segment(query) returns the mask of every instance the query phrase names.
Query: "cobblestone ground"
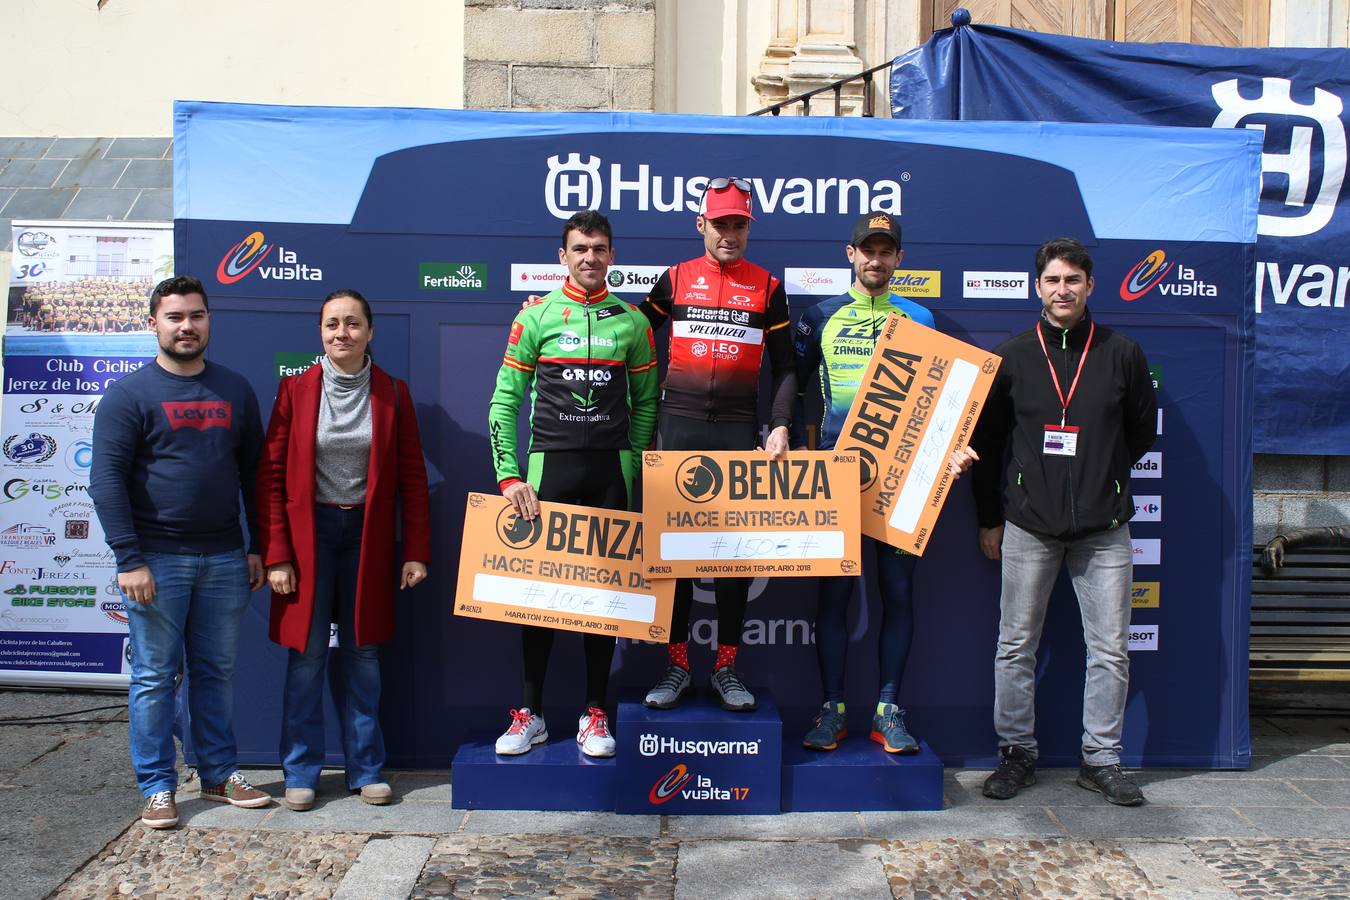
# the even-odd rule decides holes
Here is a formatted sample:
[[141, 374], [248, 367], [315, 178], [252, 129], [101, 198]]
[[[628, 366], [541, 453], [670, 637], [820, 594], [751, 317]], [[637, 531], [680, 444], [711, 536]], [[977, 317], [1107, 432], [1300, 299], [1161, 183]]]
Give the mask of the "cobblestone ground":
[[595, 898], [632, 897], [672, 898], [677, 848], [675, 841], [642, 838], [581, 835], [451, 835], [438, 841], [411, 896], [417, 900], [433, 898], [532, 896]]
[[1187, 841], [1193, 853], [1219, 875], [1228, 889], [1239, 897], [1315, 897], [1319, 900], [1342, 900], [1350, 897], [1350, 841], [1290, 840], [1215, 840]]
[[1116, 898], [1159, 898], [1164, 897], [1122, 849], [1083, 840], [948, 840], [882, 841], [883, 863], [894, 898], [938, 897], [993, 898], [1111, 897]]
[[330, 898], [367, 841], [368, 835], [227, 830], [178, 829], [158, 832], [136, 824], [73, 875], [51, 896], [60, 900], [80, 898], [137, 898], [141, 900], [166, 900], [191, 897], [211, 900], [305, 898]]
[[[319, 898], [331, 896], [370, 838], [365, 834], [250, 831], [187, 828], [157, 833], [136, 824], [60, 886], [53, 898]], [[471, 897], [673, 898], [680, 841], [604, 835], [494, 835], [452, 834], [438, 839], [409, 896], [419, 899]], [[1174, 896], [1153, 885], [1123, 846], [1104, 840], [941, 839], [877, 841], [886, 878], [894, 898], [1161, 898]], [[1350, 841], [1193, 839], [1183, 842], [1237, 897], [1315, 897], [1319, 900], [1350, 899]], [[857, 840], [838, 843], [856, 848]]]

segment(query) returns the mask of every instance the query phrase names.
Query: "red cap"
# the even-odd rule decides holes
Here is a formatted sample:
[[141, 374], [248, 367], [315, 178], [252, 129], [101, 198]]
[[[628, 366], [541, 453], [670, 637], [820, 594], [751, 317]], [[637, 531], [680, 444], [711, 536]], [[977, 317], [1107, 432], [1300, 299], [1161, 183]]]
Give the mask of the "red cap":
[[707, 191], [704, 197], [704, 210], [702, 214], [707, 218], [714, 219], [730, 216], [739, 216], [755, 221], [752, 211], [752, 199], [750, 193], [730, 184], [725, 187]]

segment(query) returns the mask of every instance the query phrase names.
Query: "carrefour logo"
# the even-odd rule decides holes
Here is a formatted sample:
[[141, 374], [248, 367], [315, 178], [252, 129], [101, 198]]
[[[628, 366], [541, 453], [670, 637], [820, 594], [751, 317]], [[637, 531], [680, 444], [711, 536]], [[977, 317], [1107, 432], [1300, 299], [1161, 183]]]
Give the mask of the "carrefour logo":
[[[223, 285], [234, 284], [256, 270], [260, 278], [265, 280], [288, 281], [322, 281], [323, 273], [320, 268], [308, 265], [301, 261], [295, 251], [267, 242], [262, 231], [254, 231], [228, 250], [219, 263], [216, 275], [218, 281]], [[275, 246], [277, 250], [275, 264], [263, 265]]]

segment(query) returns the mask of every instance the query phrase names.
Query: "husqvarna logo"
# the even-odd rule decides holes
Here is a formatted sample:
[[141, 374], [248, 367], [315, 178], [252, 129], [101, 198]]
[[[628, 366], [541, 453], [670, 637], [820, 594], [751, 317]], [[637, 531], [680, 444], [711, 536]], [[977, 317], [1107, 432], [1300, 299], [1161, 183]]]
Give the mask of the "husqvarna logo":
[[603, 186], [600, 174], [601, 159], [595, 156], [589, 156], [583, 161], [579, 153], [568, 153], [565, 162], [555, 155], [547, 158], [548, 174], [545, 186], [545, 200], [550, 213], [557, 218], [564, 219], [579, 211], [598, 208], [603, 200]]
[[[1291, 82], [1286, 78], [1268, 77], [1262, 79], [1262, 93], [1254, 98], [1245, 98], [1239, 94], [1237, 78], [1213, 85], [1211, 93], [1220, 110], [1211, 127], [1222, 128], [1244, 127], [1262, 131], [1267, 137], [1267, 145], [1288, 146], [1288, 152], [1262, 152], [1263, 200], [1279, 201], [1292, 215], [1258, 214], [1258, 234], [1285, 238], [1314, 234], [1330, 223], [1345, 176], [1347, 153], [1345, 129], [1340, 117], [1344, 107], [1341, 98], [1320, 88], [1313, 88], [1311, 103], [1298, 103], [1291, 98]], [[1319, 134], [1322, 155], [1320, 184], [1313, 185], [1315, 139]], [[1277, 182], [1266, 192], [1267, 174], [1284, 175], [1283, 198], [1277, 195], [1281, 185]], [[1269, 138], [1276, 124], [1282, 125], [1279, 137]], [[1295, 124], [1299, 119], [1310, 124]]]

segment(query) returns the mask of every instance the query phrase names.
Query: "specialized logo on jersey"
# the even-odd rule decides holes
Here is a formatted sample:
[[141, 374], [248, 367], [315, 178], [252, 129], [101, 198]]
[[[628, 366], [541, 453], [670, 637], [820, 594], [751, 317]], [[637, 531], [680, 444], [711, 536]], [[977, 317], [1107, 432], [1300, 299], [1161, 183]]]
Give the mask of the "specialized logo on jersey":
[[184, 428], [203, 430], [214, 428], [230, 428], [232, 423], [232, 404], [228, 401], [164, 401], [161, 405], [168, 419], [171, 429], [175, 431]]
[[273, 244], [267, 243], [262, 231], [254, 231], [228, 250], [218, 265], [217, 280], [222, 284], [232, 284], [244, 278], [261, 264], [273, 248]]
[[507, 506], [498, 515], [496, 529], [499, 539], [508, 547], [519, 550], [533, 546], [542, 534], [542, 518], [537, 516], [532, 520], [526, 520], [520, 517], [513, 506]]
[[692, 775], [685, 764], [681, 763], [675, 766], [655, 783], [649, 792], [649, 801], [653, 804], [662, 804], [677, 794], [682, 787], [691, 779]]
[[709, 457], [701, 455], [694, 455], [681, 462], [677, 471], [676, 486], [680, 493], [692, 503], [705, 503], [719, 494], [724, 482], [724, 475], [718, 463]]

